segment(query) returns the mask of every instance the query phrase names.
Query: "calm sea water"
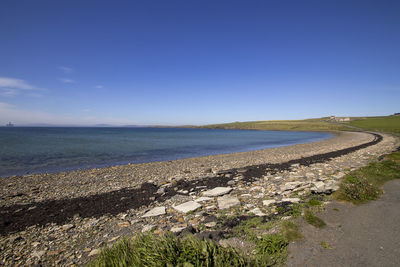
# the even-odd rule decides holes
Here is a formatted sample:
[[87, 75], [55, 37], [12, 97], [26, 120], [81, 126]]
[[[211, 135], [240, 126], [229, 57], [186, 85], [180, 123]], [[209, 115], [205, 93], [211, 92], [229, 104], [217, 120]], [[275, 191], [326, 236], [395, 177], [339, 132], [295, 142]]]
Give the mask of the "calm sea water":
[[52, 172], [108, 166], [120, 164], [149, 162], [171, 160], [192, 157], [254, 150], [310, 142], [329, 138], [332, 134], [317, 132], [256, 131], [246, 130], [185, 129], [181, 128], [76, 128], [18, 127], [10, 128], [2, 127], [0, 131], [0, 176], [8, 176], [32, 173]]

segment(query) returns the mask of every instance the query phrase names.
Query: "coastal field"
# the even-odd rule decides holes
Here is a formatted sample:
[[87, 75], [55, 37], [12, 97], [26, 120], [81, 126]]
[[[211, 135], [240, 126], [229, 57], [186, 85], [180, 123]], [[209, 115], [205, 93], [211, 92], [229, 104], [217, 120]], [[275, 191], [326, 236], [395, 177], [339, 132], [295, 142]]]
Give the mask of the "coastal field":
[[202, 126], [202, 128], [231, 129], [243, 129], [266, 130], [279, 130], [302, 131], [326, 131], [347, 130], [350, 128], [343, 124], [328, 122], [326, 118], [319, 118], [317, 119], [295, 120], [281, 120], [259, 121], [237, 122], [219, 124], [215, 124]]
[[390, 133], [397, 134], [395, 135], [400, 135], [400, 116], [383, 116], [379, 117], [362, 117], [356, 118], [350, 122], [348, 124], [352, 126], [364, 129], [364, 130], [375, 131]]
[[364, 130], [389, 133], [400, 135], [400, 116], [381, 116], [377, 117], [350, 117], [350, 122], [342, 122], [330, 121], [328, 117], [302, 120], [279, 120], [257, 121], [237, 122], [200, 126], [203, 128], [230, 129], [243, 129], [266, 130], [277, 130], [300, 131], [353, 131]]

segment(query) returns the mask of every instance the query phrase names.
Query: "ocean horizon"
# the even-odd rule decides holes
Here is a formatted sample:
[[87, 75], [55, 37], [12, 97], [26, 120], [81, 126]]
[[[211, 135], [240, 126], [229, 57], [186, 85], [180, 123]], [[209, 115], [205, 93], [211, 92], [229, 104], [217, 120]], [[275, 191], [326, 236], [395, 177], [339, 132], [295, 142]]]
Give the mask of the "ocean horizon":
[[249, 151], [318, 141], [332, 137], [332, 133], [319, 132], [265, 131], [179, 128], [130, 127], [1, 127], [0, 132], [0, 177], [51, 172], [69, 171], [83, 169], [99, 168], [120, 165], [160, 161], [167, 161], [202, 156], [214, 155]]

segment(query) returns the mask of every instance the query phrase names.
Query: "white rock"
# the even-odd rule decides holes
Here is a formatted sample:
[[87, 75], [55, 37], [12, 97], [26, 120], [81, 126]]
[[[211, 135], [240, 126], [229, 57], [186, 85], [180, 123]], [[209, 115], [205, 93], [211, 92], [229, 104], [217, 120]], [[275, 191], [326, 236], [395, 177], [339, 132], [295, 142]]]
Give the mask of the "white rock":
[[66, 224], [62, 226], [62, 230], [66, 231], [74, 227], [74, 225], [72, 224]]
[[209, 201], [213, 200], [213, 198], [207, 197], [200, 197], [198, 198], [193, 201], [198, 202], [202, 202]]
[[193, 211], [201, 207], [201, 204], [198, 203], [194, 201], [189, 201], [187, 202], [186, 202], [177, 206], [174, 206], [173, 208], [180, 212], [187, 213], [191, 211]]
[[217, 223], [214, 221], [213, 222], [209, 222], [204, 225], [209, 228], [215, 227]]
[[323, 193], [325, 190], [325, 183], [321, 181], [317, 181], [319, 182], [314, 182], [314, 187], [313, 187], [310, 189], [312, 193]]
[[90, 257], [91, 256], [95, 256], [95, 255], [99, 254], [100, 250], [98, 249], [93, 249], [89, 254], [88, 256]]
[[232, 191], [232, 188], [230, 187], [217, 187], [213, 189], [203, 192], [203, 196], [211, 197], [215, 197], [220, 196], [227, 194]]
[[144, 233], [152, 230], [156, 228], [156, 225], [145, 225], [142, 229], [142, 233]]
[[146, 213], [142, 216], [143, 218], [148, 217], [150, 217], [162, 215], [166, 213], [165, 208], [165, 206], [160, 206], [162, 207], [156, 207]]
[[217, 199], [219, 209], [226, 209], [235, 206], [240, 205], [240, 202], [238, 198], [233, 196], [222, 196]]
[[268, 206], [272, 204], [276, 203], [276, 200], [272, 199], [273, 200], [265, 200], [263, 201], [263, 205]]
[[257, 216], [265, 216], [266, 214], [262, 212], [259, 208], [255, 208], [249, 211], [250, 212]]
[[186, 227], [172, 227], [170, 230], [171, 232], [176, 233], [177, 233], [177, 234], [182, 232]]
[[280, 201], [283, 202], [299, 203], [300, 201], [300, 199], [298, 198], [284, 198]]
[[32, 257], [36, 257], [40, 259], [45, 253], [45, 251], [43, 250], [41, 251], [33, 251], [31, 255]]
[[280, 187], [281, 191], [286, 191], [295, 189], [295, 188], [300, 186], [301, 184], [302, 186], [302, 182], [289, 182], [284, 185]]

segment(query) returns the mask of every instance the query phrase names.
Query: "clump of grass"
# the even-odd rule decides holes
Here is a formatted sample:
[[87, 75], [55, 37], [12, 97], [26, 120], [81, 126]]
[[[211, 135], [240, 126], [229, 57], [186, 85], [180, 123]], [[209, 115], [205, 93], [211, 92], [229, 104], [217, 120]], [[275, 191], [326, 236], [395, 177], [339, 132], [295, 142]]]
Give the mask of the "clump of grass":
[[384, 183], [390, 180], [400, 178], [400, 161], [398, 161], [400, 154], [399, 152], [394, 152], [386, 157], [386, 159], [380, 162], [374, 162], [362, 168], [347, 175], [343, 180], [338, 191], [334, 195], [336, 199], [341, 200], [349, 201], [355, 204], [361, 204], [378, 198], [383, 192], [381, 188]]
[[258, 240], [256, 250], [257, 253], [251, 262], [251, 266], [263, 266], [282, 265], [285, 261], [287, 257], [288, 252], [287, 251], [288, 241], [283, 235], [279, 234], [274, 234], [270, 235], [264, 235]]
[[307, 202], [308, 207], [309, 206], [318, 206], [322, 205], [322, 202], [319, 200], [313, 198], [311, 199]]
[[291, 221], [285, 221], [283, 222], [282, 223], [282, 233], [289, 242], [294, 241], [296, 241], [302, 239], [303, 237], [299, 231], [297, 224]]
[[332, 249], [332, 248], [327, 242], [323, 241], [322, 240], [321, 245], [322, 247], [326, 249]]
[[206, 241], [200, 240], [192, 236], [188, 236], [184, 238], [179, 238], [171, 234], [160, 237], [152, 234], [138, 235], [132, 239], [125, 239], [119, 242], [110, 249], [104, 249], [101, 253], [89, 266], [183, 266], [246, 266], [249, 260], [232, 248], [224, 248], [210, 241]]
[[292, 204], [292, 207], [291, 205], [290, 210], [285, 213], [285, 215], [292, 216], [294, 218], [300, 217], [302, 212], [302, 205], [295, 203], [297, 204]]
[[312, 213], [312, 211], [306, 209], [304, 217], [307, 222], [312, 225], [318, 228], [322, 228], [322, 227], [326, 226], [326, 224], [323, 220]]
[[236, 226], [232, 229], [235, 236], [238, 236], [252, 242], [256, 242], [257, 240], [257, 236], [255, 232], [257, 230], [267, 230], [271, 228], [273, 224], [273, 222], [263, 222], [263, 218], [261, 217], [255, 217], [250, 219], [242, 221], [240, 224]]

